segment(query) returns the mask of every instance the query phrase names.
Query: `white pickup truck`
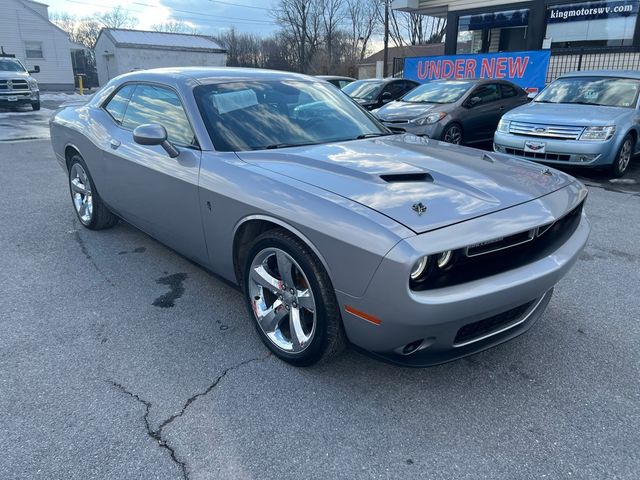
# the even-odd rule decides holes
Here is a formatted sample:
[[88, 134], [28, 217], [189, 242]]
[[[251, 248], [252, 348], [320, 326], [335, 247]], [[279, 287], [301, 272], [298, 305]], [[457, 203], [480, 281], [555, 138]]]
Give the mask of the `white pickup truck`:
[[18, 59], [7, 57], [0, 57], [0, 108], [6, 108], [29, 103], [35, 111], [40, 109], [40, 96], [37, 82], [31, 75], [31, 73], [37, 73], [41, 70], [36, 66], [33, 71], [29, 71], [25, 67]]

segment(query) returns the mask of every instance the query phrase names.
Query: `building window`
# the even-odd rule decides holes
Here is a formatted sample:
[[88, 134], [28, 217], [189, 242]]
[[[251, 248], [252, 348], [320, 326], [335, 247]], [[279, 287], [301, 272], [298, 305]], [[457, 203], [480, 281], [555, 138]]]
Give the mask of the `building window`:
[[25, 44], [26, 59], [42, 59], [43, 57], [42, 42], [28, 41]]
[[552, 5], [547, 8], [547, 25], [545, 37], [551, 40], [551, 48], [594, 47], [621, 46], [632, 45], [638, 10], [639, 0], [614, 0], [610, 1], [589, 2], [557, 5]]
[[529, 18], [529, 9], [520, 9], [482, 14], [461, 16], [458, 21], [458, 31], [456, 53], [460, 54], [469, 53], [487, 53], [503, 51], [513, 51], [526, 50], [526, 43]]

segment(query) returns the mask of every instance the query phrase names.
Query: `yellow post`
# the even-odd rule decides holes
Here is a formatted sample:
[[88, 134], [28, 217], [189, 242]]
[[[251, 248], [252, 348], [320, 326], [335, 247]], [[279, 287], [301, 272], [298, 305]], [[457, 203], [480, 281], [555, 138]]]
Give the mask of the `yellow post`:
[[79, 87], [79, 91], [80, 95], [83, 95], [83, 75], [78, 75]]

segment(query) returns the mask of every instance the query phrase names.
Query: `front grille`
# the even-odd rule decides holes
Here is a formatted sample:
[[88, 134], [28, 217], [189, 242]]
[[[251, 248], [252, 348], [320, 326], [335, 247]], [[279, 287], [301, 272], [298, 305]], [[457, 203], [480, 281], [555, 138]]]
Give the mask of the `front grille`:
[[495, 332], [508, 325], [521, 319], [532, 306], [536, 300], [533, 300], [524, 304], [507, 311], [482, 320], [471, 323], [464, 326], [459, 329], [454, 340], [454, 345], [464, 344]]
[[584, 127], [576, 126], [546, 125], [548, 124], [536, 124], [521, 122], [511, 121], [509, 129], [510, 133], [514, 134], [537, 137], [541, 137], [563, 139], [577, 140], [583, 132]]
[[[14, 90], [29, 90], [29, 88], [27, 80], [21, 79], [14, 79], [10, 80], [0, 80], [0, 90], [6, 92], [10, 92]], [[11, 84], [11, 88], [9, 88], [9, 81]]]
[[524, 158], [529, 158], [539, 160], [564, 161], [570, 161], [571, 155], [567, 154], [544, 153], [530, 152], [525, 152], [524, 150], [520, 149], [505, 147], [505, 153], [513, 155]]
[[[579, 225], [584, 201], [558, 220], [549, 224], [540, 225], [535, 229], [498, 239], [455, 251], [452, 266], [445, 270], [436, 269], [425, 281], [411, 284], [412, 290], [421, 291], [447, 287], [485, 278], [507, 271], [515, 269], [539, 260], [551, 254], [573, 234]], [[512, 245], [501, 248], [493, 248], [505, 242]], [[469, 250], [474, 252], [475, 256], [466, 256]], [[529, 241], [522, 241], [531, 237]]]
[[386, 124], [404, 124], [409, 123], [409, 120], [381, 120]]

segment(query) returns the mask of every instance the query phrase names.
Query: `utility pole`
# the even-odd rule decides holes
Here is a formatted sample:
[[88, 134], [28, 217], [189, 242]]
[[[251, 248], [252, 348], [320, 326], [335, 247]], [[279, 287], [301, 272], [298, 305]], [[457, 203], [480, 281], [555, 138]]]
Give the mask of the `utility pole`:
[[384, 7], [385, 8], [384, 15], [384, 37], [383, 60], [383, 76], [385, 79], [388, 75], [388, 51], [389, 29], [389, 0], [383, 0], [385, 4]]

